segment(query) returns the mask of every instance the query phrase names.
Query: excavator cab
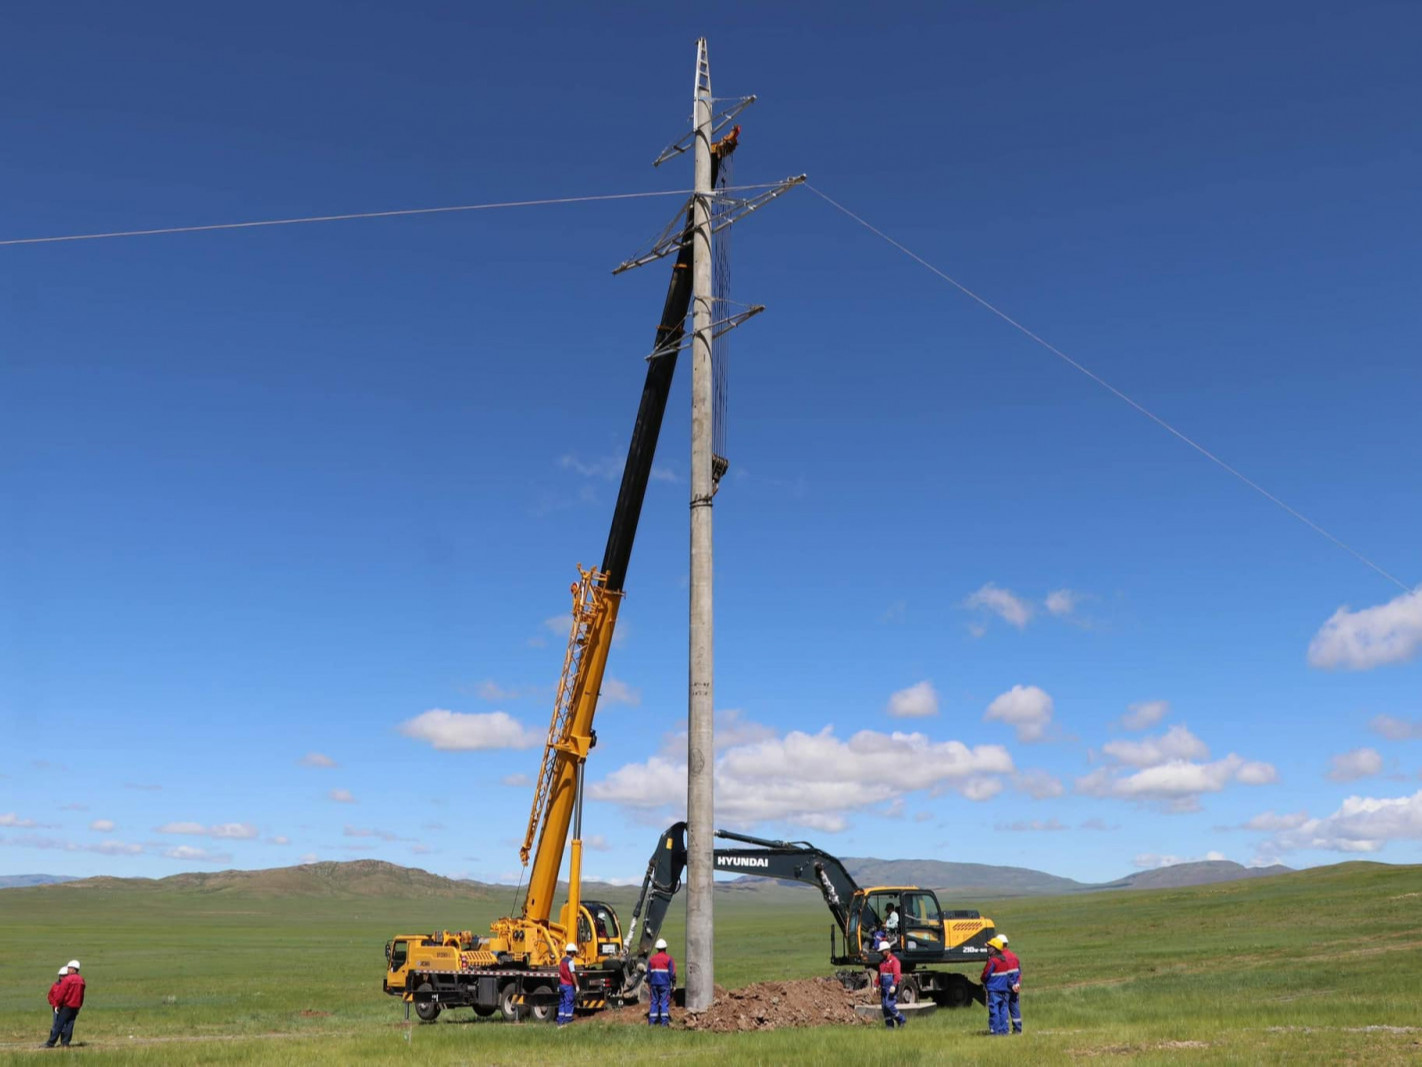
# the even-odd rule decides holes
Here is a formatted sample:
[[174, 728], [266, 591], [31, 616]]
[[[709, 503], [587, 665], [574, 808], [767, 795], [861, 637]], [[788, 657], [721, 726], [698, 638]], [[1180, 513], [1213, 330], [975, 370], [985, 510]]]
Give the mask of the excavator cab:
[[[885, 935], [902, 962], [938, 960], [944, 951], [944, 928], [936, 895], [932, 891], [913, 887], [873, 887], [856, 894], [850, 915], [849, 944], [858, 946], [860, 957], [877, 959], [874, 935]], [[898, 917], [896, 929], [890, 931], [887, 927], [890, 905]]]

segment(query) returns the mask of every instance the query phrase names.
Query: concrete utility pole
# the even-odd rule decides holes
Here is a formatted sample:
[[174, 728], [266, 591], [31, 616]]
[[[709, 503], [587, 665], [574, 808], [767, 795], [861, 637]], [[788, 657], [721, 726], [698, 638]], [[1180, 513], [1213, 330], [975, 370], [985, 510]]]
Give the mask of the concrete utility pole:
[[712, 157], [712, 97], [706, 39], [697, 42], [694, 108], [694, 168], [692, 294], [692, 422], [690, 526], [690, 605], [688, 748], [688, 814], [686, 1008], [694, 1013], [712, 1006], [714, 981], [713, 936], [713, 902], [714, 766], [712, 506], [714, 489], [712, 466], [712, 262], [711, 233]]

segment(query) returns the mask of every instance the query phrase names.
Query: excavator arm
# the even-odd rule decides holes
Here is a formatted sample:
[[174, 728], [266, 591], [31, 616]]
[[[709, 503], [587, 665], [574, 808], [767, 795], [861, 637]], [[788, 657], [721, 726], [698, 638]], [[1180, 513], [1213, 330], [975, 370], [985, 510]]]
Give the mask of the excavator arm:
[[[714, 868], [722, 872], [800, 882], [815, 886], [820, 891], [842, 933], [848, 930], [852, 903], [859, 888], [839, 859], [805, 842], [774, 841], [721, 830], [716, 832], [716, 838], [757, 846], [753, 848], [718, 848], [714, 850]], [[649, 863], [625, 942], [630, 955], [646, 956], [655, 942], [674, 895], [679, 890], [686, 862], [686, 822], [675, 823], [663, 833]], [[640, 922], [641, 932], [635, 953], [630, 950]]]

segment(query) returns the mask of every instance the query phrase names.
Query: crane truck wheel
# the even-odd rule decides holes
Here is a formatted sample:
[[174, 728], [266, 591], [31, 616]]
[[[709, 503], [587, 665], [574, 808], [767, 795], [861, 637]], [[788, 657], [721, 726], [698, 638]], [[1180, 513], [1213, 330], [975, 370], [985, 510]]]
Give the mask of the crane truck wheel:
[[909, 976], [903, 976], [900, 982], [897, 997], [897, 1002], [902, 1005], [914, 1005], [920, 1000], [917, 980]]
[[550, 985], [545, 984], [535, 987], [530, 994], [531, 1003], [528, 1009], [531, 1018], [537, 1022], [551, 1022], [555, 1020], [557, 1012], [557, 996]]
[[514, 998], [519, 994], [519, 987], [517, 981], [508, 981], [500, 988], [498, 999], [498, 1010], [504, 1020], [512, 1022], [517, 1021], [527, 1016], [527, 1010], [525, 1006], [516, 1002]]
[[433, 986], [426, 981], [417, 987], [414, 997], [414, 1005], [416, 1014], [422, 1022], [434, 1022], [439, 1016], [441, 1009], [440, 1004], [433, 997]]
[[498, 1010], [497, 1007], [474, 1006], [473, 1010], [477, 1017], [486, 1018], [492, 1016]]

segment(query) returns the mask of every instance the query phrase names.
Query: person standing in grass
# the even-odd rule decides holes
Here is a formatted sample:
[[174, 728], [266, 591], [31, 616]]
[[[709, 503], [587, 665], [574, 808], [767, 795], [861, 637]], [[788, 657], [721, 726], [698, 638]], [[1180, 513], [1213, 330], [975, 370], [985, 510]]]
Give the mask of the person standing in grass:
[[886, 1028], [905, 1027], [907, 1019], [897, 1008], [897, 999], [898, 989], [901, 979], [901, 965], [893, 953], [891, 945], [886, 941], [880, 941], [875, 949], [883, 956], [878, 970], [881, 999], [881, 1007]]
[[564, 1027], [573, 1021], [578, 984], [576, 960], [577, 945], [569, 942], [565, 948], [565, 954], [559, 965], [560, 995], [557, 1016], [557, 1027]]
[[1002, 955], [1009, 968], [1009, 973], [1015, 972], [1015, 979], [1010, 987], [1007, 999], [1007, 1011], [1012, 1034], [1020, 1034], [1023, 1030], [1020, 1008], [1021, 968], [1019, 957], [1008, 948], [1009, 940], [1005, 935], [1000, 935], [1002, 946]]
[[50, 1002], [55, 1009], [50, 1037], [43, 1047], [54, 1048], [57, 1040], [62, 1047], [69, 1047], [72, 1039], [74, 1024], [78, 1014], [84, 1003], [85, 982], [80, 973], [80, 962], [72, 959], [63, 970], [65, 976], [51, 989]]
[[1008, 1000], [1014, 986], [1019, 986], [1020, 970], [1015, 955], [1006, 953], [1006, 939], [999, 934], [987, 942], [989, 958], [985, 965], [981, 979], [986, 992], [989, 1017], [989, 1032], [993, 1035], [1008, 1035]]
[[[58, 969], [57, 977], [51, 986], [48, 995], [48, 1001], [53, 1013], [56, 1017], [59, 1010], [59, 991], [63, 980], [68, 974], [68, 968], [65, 966]], [[57, 1036], [52, 1031], [51, 1041], [57, 1040]]]
[[649, 1018], [649, 1025], [666, 1027], [670, 1027], [670, 997], [676, 978], [676, 968], [674, 960], [667, 951], [667, 942], [659, 937], [655, 943], [655, 951], [648, 961], [648, 982], [650, 995]]

